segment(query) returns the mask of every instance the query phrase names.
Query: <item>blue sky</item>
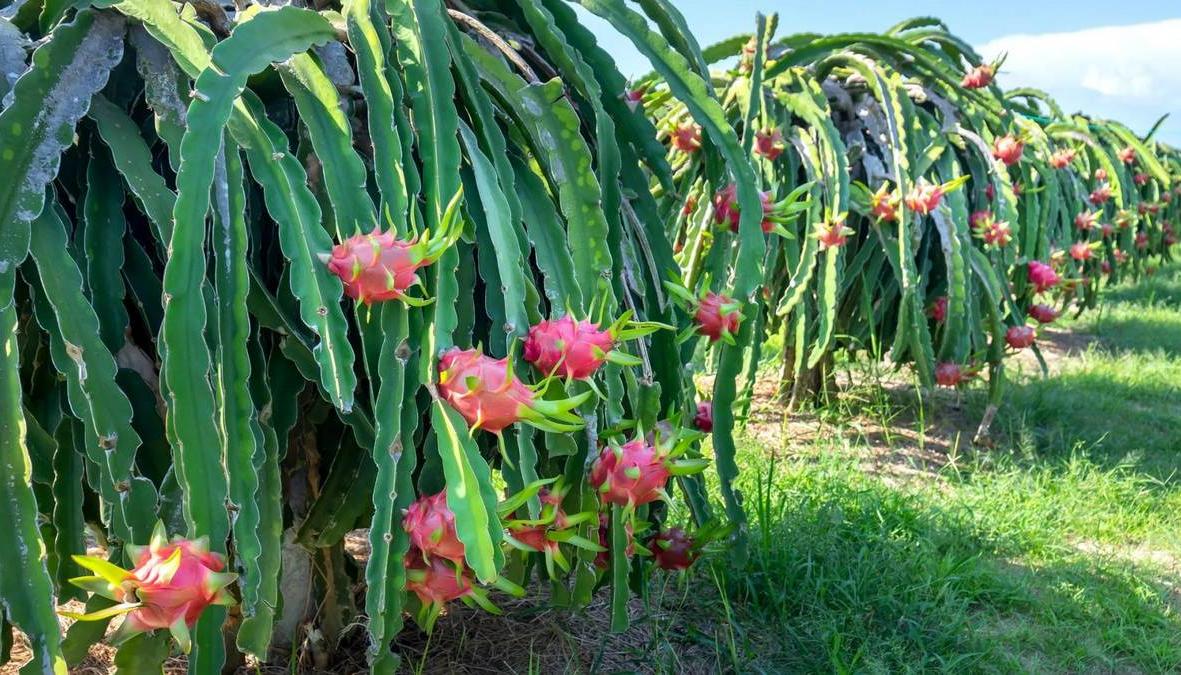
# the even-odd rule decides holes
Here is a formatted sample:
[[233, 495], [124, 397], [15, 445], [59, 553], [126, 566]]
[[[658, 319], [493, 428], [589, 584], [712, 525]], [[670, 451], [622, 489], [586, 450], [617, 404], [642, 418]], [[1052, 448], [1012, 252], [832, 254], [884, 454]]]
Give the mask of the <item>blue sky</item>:
[[[755, 11], [780, 11], [780, 33], [879, 31], [909, 16], [940, 16], [953, 31], [978, 48], [987, 59], [1007, 50], [1009, 57], [1000, 75], [1002, 87], [1035, 86], [1049, 91], [1065, 109], [1119, 119], [1143, 134], [1161, 114], [1172, 113], [1158, 137], [1181, 147], [1181, 0], [981, 0], [951, 1], [847, 0], [843, 2], [763, 0], [674, 0], [703, 46], [752, 29]], [[639, 74], [650, 70], [643, 58], [606, 24], [590, 18], [603, 46], [613, 54], [626, 74]]]

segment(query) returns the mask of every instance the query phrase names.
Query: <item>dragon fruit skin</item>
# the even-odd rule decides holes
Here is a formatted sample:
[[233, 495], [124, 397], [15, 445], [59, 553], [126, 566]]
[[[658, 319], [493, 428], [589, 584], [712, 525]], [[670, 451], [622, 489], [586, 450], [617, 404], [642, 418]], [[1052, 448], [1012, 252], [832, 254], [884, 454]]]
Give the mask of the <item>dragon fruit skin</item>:
[[423, 247], [417, 243], [400, 240], [390, 233], [381, 233], [376, 229], [369, 234], [358, 234], [333, 247], [331, 255], [326, 261], [329, 270], [341, 279], [347, 296], [365, 304], [403, 298], [408, 288], [419, 281], [416, 271], [431, 263], [424, 254]]
[[614, 340], [608, 330], [600, 330], [597, 325], [586, 320], [577, 321], [568, 314], [556, 320], [545, 320], [531, 327], [523, 346], [523, 358], [544, 374], [555, 374], [568, 379], [585, 379], [590, 377], [606, 362], [608, 353], [614, 348]]
[[1016, 137], [1011, 135], [1006, 135], [995, 140], [992, 155], [1007, 166], [1011, 166], [1017, 164], [1020, 160], [1023, 154], [1024, 148], [1024, 143]]
[[1005, 340], [1008, 345], [1014, 349], [1024, 349], [1033, 345], [1036, 337], [1036, 331], [1033, 327], [1021, 325], [1023, 326], [1013, 326], [1007, 329], [1005, 336]]
[[662, 569], [670, 571], [687, 570], [697, 558], [699, 553], [695, 550], [693, 538], [680, 527], [671, 527], [660, 532], [652, 538], [650, 547], [656, 566]]
[[471, 425], [496, 433], [524, 418], [535, 397], [533, 391], [516, 377], [509, 378], [507, 359], [495, 359], [485, 355], [474, 349], [464, 351], [456, 347], [447, 351], [439, 358], [438, 369], [440, 375], [438, 389], [442, 397]]
[[711, 433], [713, 429], [713, 407], [711, 401], [703, 401], [698, 403], [694, 419], [694, 427], [700, 431], [707, 433]]
[[415, 594], [424, 605], [440, 606], [450, 601], [472, 595], [474, 591], [474, 587], [465, 568], [454, 564], [443, 558], [435, 557], [424, 559], [421, 553], [412, 549], [407, 554], [404, 560], [406, 571], [405, 590]]
[[1045, 324], [1051, 323], [1057, 319], [1058, 315], [1057, 311], [1048, 305], [1042, 304], [1034, 304], [1028, 310], [1028, 315], [1040, 323]]
[[459, 564], [463, 562], [465, 549], [457, 534], [454, 514], [449, 507], [446, 500], [446, 492], [442, 491], [434, 495], [420, 497], [405, 510], [402, 523], [403, 529], [408, 533], [411, 545], [424, 555], [442, 558]]
[[732, 299], [724, 295], [711, 292], [699, 300], [694, 316], [700, 334], [709, 338], [710, 342], [716, 342], [734, 336], [738, 331], [742, 316], [739, 310]]
[[[225, 572], [225, 557], [210, 550], [207, 537], [191, 540], [178, 537], [169, 542], [162, 522], [158, 522], [148, 546], [127, 545], [127, 553], [135, 563], [131, 570], [123, 570], [100, 558], [81, 556], [72, 557], [80, 566], [95, 572], [96, 576], [74, 578], [70, 581], [79, 587], [127, 605], [125, 620], [110, 641], [119, 644], [143, 632], [159, 629], [168, 629], [186, 654], [191, 647], [190, 632], [205, 609], [211, 605], [235, 605], [236, 601], [226, 588], [238, 578], [236, 574]], [[81, 620], [95, 620], [109, 616], [100, 611], [90, 615], [61, 612], [65, 616]]]
[[1043, 292], [1059, 284], [1060, 278], [1051, 266], [1039, 261], [1030, 261], [1028, 267], [1028, 281], [1033, 284], [1036, 292]]
[[671, 474], [666, 464], [666, 458], [642, 439], [636, 439], [619, 446], [607, 446], [602, 450], [592, 466], [589, 481], [599, 492], [604, 501], [623, 506], [638, 506], [658, 500], [663, 496], [663, 491]]

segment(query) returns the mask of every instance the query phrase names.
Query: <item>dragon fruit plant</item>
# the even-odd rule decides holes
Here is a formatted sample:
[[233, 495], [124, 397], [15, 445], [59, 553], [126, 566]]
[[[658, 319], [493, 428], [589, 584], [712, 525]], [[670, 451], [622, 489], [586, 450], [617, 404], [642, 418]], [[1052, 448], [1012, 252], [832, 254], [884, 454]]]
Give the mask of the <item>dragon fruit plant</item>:
[[167, 629], [185, 654], [191, 649], [191, 631], [204, 611], [211, 605], [233, 605], [237, 602], [227, 589], [239, 576], [225, 571], [225, 557], [212, 551], [207, 536], [192, 540], [179, 537], [168, 539], [163, 523], [158, 521], [147, 546], [127, 546], [128, 557], [135, 562], [132, 569], [126, 571], [101, 557], [74, 555], [73, 561], [94, 575], [71, 578], [70, 583], [86, 591], [113, 601], [119, 604], [89, 613], [60, 612], [65, 616], [82, 621], [106, 620], [123, 614], [123, 622], [110, 639], [111, 644], [119, 645], [142, 633], [159, 629]]

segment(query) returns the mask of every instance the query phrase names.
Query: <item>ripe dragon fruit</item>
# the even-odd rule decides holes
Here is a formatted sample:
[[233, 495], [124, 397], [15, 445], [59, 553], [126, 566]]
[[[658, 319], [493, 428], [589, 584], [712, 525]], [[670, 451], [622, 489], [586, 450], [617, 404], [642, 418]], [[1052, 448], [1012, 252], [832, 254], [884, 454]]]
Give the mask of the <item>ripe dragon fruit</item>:
[[969, 217], [969, 224], [972, 229], [978, 229], [994, 219], [993, 213], [989, 210], [977, 210], [979, 211], [972, 212]]
[[733, 343], [743, 317], [739, 304], [726, 295], [709, 292], [698, 301], [694, 315], [698, 333], [708, 338], [711, 343], [722, 340], [728, 343]]
[[701, 127], [693, 123], [687, 123], [681, 125], [675, 126], [670, 133], [670, 139], [673, 148], [683, 153], [690, 154], [697, 152], [701, 147]]
[[649, 443], [643, 438], [638, 438], [620, 445], [608, 445], [603, 448], [591, 467], [589, 482], [599, 493], [602, 501], [622, 506], [632, 508], [666, 497], [664, 489], [670, 476], [691, 474], [703, 470], [707, 464], [704, 459], [673, 459], [687, 450], [691, 443], [679, 442], [675, 439], [658, 438], [658, 443]]
[[1094, 257], [1094, 251], [1091, 245], [1086, 242], [1075, 242], [1069, 249], [1070, 256], [1077, 261], [1084, 262]]
[[893, 222], [897, 221], [898, 216], [897, 212], [900, 201], [899, 196], [894, 192], [890, 190], [889, 184], [884, 182], [875, 193], [871, 196], [871, 215], [880, 221], [887, 222]]
[[558, 433], [574, 431], [583, 427], [583, 421], [571, 412], [593, 393], [587, 392], [564, 400], [548, 400], [540, 398], [538, 393], [515, 377], [507, 359], [494, 359], [474, 349], [466, 350], [453, 347], [439, 358], [438, 367], [439, 378], [438, 391], [441, 397], [467, 421], [473, 431], [481, 428], [496, 434], [516, 422], [524, 422], [541, 429]]
[[686, 199], [684, 206], [682, 208], [682, 214], [688, 216], [692, 214], [696, 211], [698, 203], [698, 198], [696, 194], [690, 194]]
[[455, 525], [455, 516], [447, 504], [445, 490], [434, 495], [421, 497], [414, 502], [404, 511], [402, 527], [408, 533], [411, 545], [425, 556], [432, 556], [448, 560], [461, 565], [464, 559], [464, 546], [458, 538]]
[[1108, 183], [1103, 183], [1090, 193], [1088, 200], [1094, 205], [1101, 205], [1107, 202], [1112, 196], [1112, 188]]
[[463, 223], [459, 207], [462, 195], [462, 190], [452, 198], [446, 209], [438, 231], [433, 237], [429, 230], [411, 240], [398, 239], [393, 233], [381, 233], [377, 227], [368, 234], [357, 234], [334, 246], [330, 253], [319, 255], [320, 260], [327, 265], [330, 272], [342, 280], [346, 296], [367, 305], [376, 302], [399, 300], [413, 306], [421, 306], [429, 302], [408, 296], [407, 290], [420, 283], [416, 271], [433, 263], [458, 240], [462, 232]]
[[754, 153], [771, 161], [775, 161], [786, 149], [782, 133], [778, 128], [771, 127], [756, 131], [754, 142]]
[[1138, 214], [1142, 216], [1147, 214], [1149, 209], [1149, 205], [1143, 202], [1137, 203], [1137, 210]]
[[1074, 224], [1077, 229], [1083, 232], [1089, 231], [1097, 224], [1100, 213], [1084, 211], [1077, 214], [1074, 219]]
[[1028, 315], [1039, 323], [1044, 324], [1051, 323], [1056, 320], [1058, 316], [1058, 312], [1047, 304], [1034, 304], [1028, 310]]
[[[598, 543], [601, 549], [594, 561], [596, 568], [603, 570], [609, 568], [611, 559], [609, 548], [610, 516], [604, 512], [599, 514]], [[631, 520], [626, 520], [624, 527], [626, 538], [625, 556], [629, 558], [635, 554], [634, 525]]]
[[1036, 336], [1036, 332], [1034, 328], [1029, 326], [1022, 325], [1009, 327], [1005, 335], [1005, 341], [1011, 348], [1020, 350], [1030, 347], [1034, 343]]
[[816, 224], [815, 229], [815, 236], [819, 242], [821, 251], [843, 246], [847, 241], [848, 237], [854, 234], [854, 230], [846, 226], [843, 220], [838, 220], [834, 222], [823, 221]]
[[1050, 160], [1050, 164], [1053, 168], [1061, 170], [1069, 167], [1076, 157], [1076, 151], [1070, 148], [1066, 148], [1057, 151], [1052, 154]]
[[1129, 258], [1128, 254], [1124, 251], [1117, 248], [1113, 250], [1113, 256], [1117, 264], [1121, 265], [1126, 263]]
[[1147, 185], [1150, 179], [1150, 175], [1140, 172], [1134, 173], [1133, 180], [1134, 184], [1138, 186], [1142, 186]]
[[1043, 292], [1055, 286], [1059, 283], [1060, 279], [1058, 275], [1051, 266], [1039, 261], [1030, 261], [1028, 265], [1027, 279], [1034, 287], [1036, 292]]
[[707, 433], [711, 433], [713, 429], [713, 414], [711, 401], [702, 401], [697, 404], [696, 412], [694, 418], [694, 427], [700, 431]]
[[1127, 146], [1119, 151], [1118, 156], [1123, 163], [1129, 165], [1134, 164], [1137, 158], [1137, 152], [1133, 147]]
[[938, 385], [946, 387], [956, 387], [972, 379], [976, 372], [953, 362], [942, 362], [937, 365], [935, 369], [935, 378]]
[[990, 211], [977, 211], [972, 214], [969, 220], [973, 233], [978, 237], [988, 246], [1002, 248], [1008, 245], [1012, 239], [1012, 233], [1011, 226], [1006, 222], [997, 222]]
[[227, 589], [238, 575], [224, 572], [226, 559], [221, 555], [210, 551], [208, 537], [192, 540], [176, 537], [169, 541], [162, 522], [157, 522], [149, 546], [127, 546], [127, 554], [135, 563], [133, 569], [125, 570], [99, 557], [73, 556], [73, 561], [95, 574], [71, 579], [73, 585], [121, 604], [89, 614], [61, 612], [63, 616], [85, 621], [105, 619], [120, 614], [126, 614], [123, 623], [111, 639], [112, 644], [119, 644], [141, 633], [158, 629], [168, 629], [181, 648], [187, 653], [191, 645], [190, 631], [204, 610], [211, 605], [232, 605], [236, 602]]
[[1137, 249], [1143, 250], [1147, 248], [1149, 243], [1149, 239], [1147, 233], [1143, 231], [1139, 231], [1135, 236], [1134, 244]]
[[991, 202], [995, 199], [995, 189], [994, 185], [990, 182], [985, 188], [985, 196], [988, 201]]
[[1012, 135], [1006, 135], [995, 140], [992, 152], [993, 156], [1007, 166], [1012, 166], [1018, 163], [1023, 155], [1024, 143], [1018, 138]]
[[921, 178], [907, 195], [905, 199], [906, 208], [921, 215], [928, 215], [938, 207], [944, 193], [943, 186], [929, 183], [926, 179]]
[[[728, 224], [731, 232], [738, 232], [741, 212], [737, 197], [737, 188], [736, 184], [731, 184], [718, 192], [714, 198], [715, 222], [719, 224]], [[764, 217], [760, 224], [764, 235], [774, 230], [775, 222], [772, 216], [777, 208], [768, 192], [760, 192], [759, 195]]]
[[941, 296], [936, 298], [928, 308], [927, 315], [938, 324], [942, 324], [946, 320], [949, 307], [949, 300], [948, 296]]
[[[490, 601], [487, 591], [473, 583], [471, 570], [463, 565], [459, 565], [438, 557], [423, 557], [420, 552], [410, 549], [403, 560], [406, 569], [405, 590], [417, 596], [420, 606], [415, 618], [419, 625], [428, 633], [432, 632], [435, 623], [449, 601], [459, 599], [469, 605], [476, 605], [493, 614], [501, 614], [500, 610]], [[512, 595], [519, 597], [524, 595], [524, 590], [501, 577], [494, 582], [495, 586]]]
[[585, 549], [602, 553], [604, 548], [578, 535], [577, 527], [596, 518], [594, 510], [568, 516], [562, 508], [562, 502], [567, 491], [560, 479], [553, 490], [543, 488], [538, 495], [542, 508], [537, 519], [524, 518], [506, 521], [507, 542], [521, 551], [543, 553], [547, 571], [552, 579], [560, 578], [555, 568], [559, 568], [564, 572], [569, 572], [572, 567], [560, 548], [563, 542]]
[[995, 75], [995, 66], [988, 64], [982, 64], [974, 67], [964, 75], [961, 81], [961, 86], [967, 89], [978, 89], [986, 87], [992, 83]]
[[674, 571], [685, 570], [689, 568], [699, 555], [692, 537], [679, 527], [671, 527], [656, 534], [650, 541], [649, 547], [652, 553], [655, 565], [663, 570]]
[[1101, 260], [1100, 265], [1100, 270], [1102, 274], [1106, 275], [1110, 275], [1112, 272], [1112, 266], [1108, 260]]
[[622, 365], [639, 365], [639, 360], [615, 349], [617, 343], [641, 337], [663, 328], [662, 324], [629, 321], [632, 313], [628, 311], [608, 328], [600, 330], [597, 324], [587, 320], [576, 320], [569, 314], [554, 320], [545, 320], [531, 327], [523, 345], [523, 358], [545, 375], [556, 375], [568, 380], [584, 380], [590, 378], [605, 362], [613, 362]]
[[1101, 236], [1105, 239], [1110, 238], [1114, 235], [1115, 231], [1115, 227], [1107, 223], [1103, 223], [1100, 228]]

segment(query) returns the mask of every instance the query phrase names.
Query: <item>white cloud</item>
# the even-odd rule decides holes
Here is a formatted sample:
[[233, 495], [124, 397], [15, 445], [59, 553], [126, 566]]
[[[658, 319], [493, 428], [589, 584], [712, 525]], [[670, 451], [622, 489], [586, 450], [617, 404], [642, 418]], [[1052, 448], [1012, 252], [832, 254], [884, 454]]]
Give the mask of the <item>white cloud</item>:
[[1181, 146], [1181, 18], [1124, 26], [1106, 26], [1066, 33], [1022, 34], [1001, 37], [979, 46], [976, 51], [989, 60], [1002, 53], [1009, 54], [998, 79], [1003, 87], [1030, 86], [1048, 91], [1067, 112], [1081, 111], [1096, 116], [1121, 120], [1142, 134], [1164, 113], [1174, 113], [1160, 132], [1161, 139]]

